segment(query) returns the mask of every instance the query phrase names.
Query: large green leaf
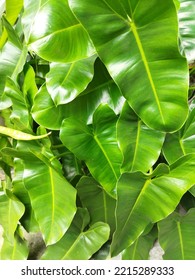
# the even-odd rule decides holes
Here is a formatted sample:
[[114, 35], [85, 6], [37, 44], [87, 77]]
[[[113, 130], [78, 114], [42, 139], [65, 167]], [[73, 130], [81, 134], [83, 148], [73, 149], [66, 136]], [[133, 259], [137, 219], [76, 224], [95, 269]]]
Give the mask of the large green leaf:
[[167, 161], [171, 164], [172, 163], [182, 156], [191, 153], [195, 153], [195, 108], [192, 108], [189, 115], [187, 120], [183, 127], [177, 132], [171, 134], [169, 133], [166, 135], [165, 142], [163, 146], [163, 152], [165, 156]]
[[163, 259], [170, 260], [195, 260], [195, 244], [193, 241], [193, 237], [195, 234], [195, 208], [191, 208], [186, 215], [182, 216], [181, 217], [178, 213], [174, 213], [162, 221], [158, 222], [159, 234], [159, 240], [160, 244], [164, 251]]
[[117, 114], [119, 113], [124, 102], [124, 99], [121, 94], [118, 88], [111, 78], [104, 66], [98, 59], [95, 64], [95, 72], [94, 77], [92, 81], [87, 88], [81, 95], [71, 102], [64, 105], [60, 105], [56, 107], [52, 99], [47, 90], [45, 85], [41, 87], [39, 91], [34, 100], [34, 105], [32, 109], [32, 113], [33, 117], [37, 123], [47, 128], [56, 130], [60, 129], [63, 119], [72, 116], [80, 120], [84, 120], [86, 124], [92, 123], [92, 118], [93, 114], [97, 107], [101, 104], [108, 104], [115, 112]]
[[94, 72], [94, 63], [96, 56], [92, 56], [92, 57], [71, 63], [51, 63], [50, 67], [50, 71], [46, 77], [46, 83], [47, 89], [56, 105], [64, 104], [68, 103], [74, 99], [82, 92], [84, 91], [91, 80], [92, 80]]
[[46, 60], [56, 62], [71, 62], [88, 57], [95, 53], [95, 51], [87, 33], [83, 27], [75, 17], [69, 7], [67, 0], [62, 1], [48, 0], [36, 0], [38, 1], [24, 0], [24, 12], [22, 20], [23, 24], [25, 37], [29, 50], [33, 51]]
[[170, 166], [170, 173], [152, 178], [145, 175], [140, 172], [130, 173], [123, 173], [118, 183], [117, 190], [117, 206], [116, 211], [117, 223], [117, 227], [112, 244], [112, 254], [116, 255], [129, 246], [138, 238], [145, 229], [148, 224], [156, 222], [164, 218], [174, 211], [184, 193], [190, 189], [195, 182], [195, 154], [191, 154], [183, 157]]
[[188, 73], [187, 64], [185, 58], [180, 55], [178, 48], [178, 20], [175, 6], [172, 0], [161, 1], [153, 0], [149, 2], [146, 0], [124, 0], [120, 1], [114, 0], [98, 0], [92, 1], [68, 0], [72, 9], [89, 34], [93, 42], [100, 57], [107, 67], [109, 72], [120, 88], [123, 94], [133, 109], [147, 125], [157, 130], [172, 131], [179, 129], [185, 121], [188, 111], [187, 99], [188, 79]]
[[115, 196], [116, 187], [116, 183], [120, 174], [120, 167], [122, 160], [122, 156], [120, 152], [116, 138], [116, 125], [117, 117], [111, 109], [106, 105], [100, 105], [95, 112], [93, 116], [93, 127], [85, 125], [86, 124], [72, 117], [64, 120], [62, 126], [60, 133], [60, 138], [64, 145], [72, 152], [81, 160], [84, 160], [92, 175], [103, 187], [110, 195]]
[[93, 178], [85, 176], [81, 178], [76, 187], [77, 189], [78, 195], [82, 204], [82, 206], [87, 208], [89, 212], [91, 220], [90, 224], [93, 224], [99, 221], [107, 223], [110, 227], [110, 231], [111, 235], [114, 232], [115, 228], [115, 214], [116, 200], [109, 196], [104, 190]]
[[[28, 192], [31, 204], [34, 214], [44, 238], [46, 244], [52, 244], [57, 242], [62, 237], [69, 227], [76, 212], [76, 191], [60, 173], [59, 164], [57, 160], [50, 161], [51, 156], [51, 152], [45, 151], [46, 147], [42, 148], [33, 143], [28, 145], [27, 144], [19, 143], [17, 149], [7, 150], [8, 153], [12, 153], [13, 157], [20, 158], [23, 160], [24, 169], [23, 171], [23, 183]], [[42, 154], [44, 152], [47, 156]]]
[[143, 234], [139, 237], [137, 239], [132, 245], [125, 249], [122, 253], [122, 259], [125, 260], [148, 260], [150, 251], [154, 245], [156, 238], [157, 237], [154, 230], [151, 231]]
[[13, 243], [10, 243], [8, 239], [4, 238], [4, 240], [2, 248], [0, 248], [0, 260], [26, 260], [28, 256], [29, 250], [27, 245], [25, 241], [21, 239], [17, 236], [15, 236], [14, 239]]
[[0, 219], [0, 223], [3, 227], [4, 233], [4, 235], [10, 244], [14, 244], [14, 234], [18, 225], [20, 219], [24, 213], [25, 209], [23, 204], [9, 191], [7, 189], [7, 193], [0, 193], [0, 214], [1, 212]]
[[180, 2], [180, 7], [178, 15], [179, 19], [179, 27], [181, 43], [182, 49], [184, 52], [188, 60], [188, 62], [193, 62], [194, 59], [195, 61], [195, 16], [194, 18], [195, 10], [195, 4], [194, 0], [179, 0]]
[[86, 219], [86, 214], [84, 209], [79, 209], [75, 217], [71, 226], [67, 232], [61, 240], [57, 243], [48, 247], [43, 255], [41, 259], [62, 260], [88, 260], [96, 252], [97, 252], [108, 239], [109, 235], [109, 227], [106, 223], [100, 222], [96, 223], [90, 227], [85, 232], [84, 230], [87, 223], [82, 220]]
[[138, 171], [147, 172], [154, 164], [158, 158], [160, 154], [164, 139], [165, 135], [163, 132], [158, 131], [151, 129], [144, 124], [137, 116], [127, 103], [125, 103], [119, 119], [117, 125], [117, 138], [119, 142], [119, 146], [122, 152], [123, 156], [123, 160], [122, 171], [130, 172], [134, 171]]

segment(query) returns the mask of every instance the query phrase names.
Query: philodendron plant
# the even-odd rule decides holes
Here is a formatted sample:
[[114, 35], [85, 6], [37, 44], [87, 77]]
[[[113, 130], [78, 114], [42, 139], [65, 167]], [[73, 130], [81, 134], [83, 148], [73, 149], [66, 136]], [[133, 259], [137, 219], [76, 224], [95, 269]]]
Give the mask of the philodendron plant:
[[195, 259], [195, 104], [194, 100], [195, 78], [195, 0], [189, 0], [46, 0], [0, 0], [0, 105], [2, 125], [0, 127], [0, 161], [2, 182], [0, 188], [0, 226], [2, 230], [3, 243], [0, 250], [0, 259], [28, 259], [30, 255], [27, 239], [28, 233], [39, 233], [43, 239], [45, 248], [39, 255], [40, 259], [72, 260], [105, 259], [121, 254], [123, 259], [147, 259], [154, 242], [158, 240], [164, 252], [163, 259]]

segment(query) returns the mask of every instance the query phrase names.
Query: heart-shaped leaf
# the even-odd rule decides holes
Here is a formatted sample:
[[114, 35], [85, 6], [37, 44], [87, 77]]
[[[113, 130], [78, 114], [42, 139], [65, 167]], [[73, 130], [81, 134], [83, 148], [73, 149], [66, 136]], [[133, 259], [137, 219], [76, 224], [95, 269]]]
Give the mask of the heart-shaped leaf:
[[116, 211], [117, 223], [117, 227], [111, 247], [113, 256], [118, 254], [124, 249], [132, 244], [141, 234], [145, 229], [148, 224], [156, 222], [164, 218], [174, 211], [180, 200], [186, 191], [187, 192], [195, 183], [195, 154], [191, 154], [183, 157], [170, 166], [170, 173], [156, 177], [147, 179], [145, 175], [140, 172], [130, 173], [123, 173], [118, 181], [117, 190], [117, 206]]
[[120, 88], [122, 93], [128, 101], [131, 106], [141, 119], [149, 126], [156, 130], [169, 131], [174, 131], [179, 129], [183, 125], [188, 113], [187, 97], [188, 83], [188, 70], [185, 58], [180, 55], [178, 48], [178, 20], [175, 6], [172, 0], [162, 1], [154, 0], [149, 2], [146, 0], [141, 1], [129, 0], [99, 0], [91, 1], [69, 0], [70, 6], [73, 11], [88, 32], [93, 42], [100, 57], [108, 69], [110, 74]]

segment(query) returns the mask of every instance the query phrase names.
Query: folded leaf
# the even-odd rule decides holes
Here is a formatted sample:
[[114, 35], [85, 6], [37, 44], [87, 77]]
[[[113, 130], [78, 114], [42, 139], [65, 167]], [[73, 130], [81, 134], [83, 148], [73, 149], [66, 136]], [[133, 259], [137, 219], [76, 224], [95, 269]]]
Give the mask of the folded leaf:
[[73, 11], [79, 20], [88, 32], [100, 57], [108, 69], [110, 74], [117, 84], [130, 105], [142, 120], [146, 124], [153, 129], [165, 131], [174, 131], [179, 129], [183, 125], [188, 113], [187, 97], [188, 83], [188, 70], [185, 58], [180, 55], [178, 48], [178, 20], [175, 6], [172, 0], [162, 1], [154, 0], [149, 2], [146, 0], [141, 1], [137, 0], [124, 0], [120, 1], [116, 0], [99, 0], [91, 1], [69, 0], [70, 6]]
[[195, 183], [195, 154], [191, 154], [183, 157], [170, 166], [170, 173], [156, 177], [147, 179], [145, 175], [140, 172], [130, 173], [123, 173], [118, 181], [117, 190], [117, 205], [116, 212], [117, 226], [111, 247], [113, 256], [117, 255], [119, 253], [124, 249], [132, 244], [141, 234], [145, 229], [148, 224], [156, 222], [164, 218], [174, 211], [180, 200], [186, 191], [187, 192]]

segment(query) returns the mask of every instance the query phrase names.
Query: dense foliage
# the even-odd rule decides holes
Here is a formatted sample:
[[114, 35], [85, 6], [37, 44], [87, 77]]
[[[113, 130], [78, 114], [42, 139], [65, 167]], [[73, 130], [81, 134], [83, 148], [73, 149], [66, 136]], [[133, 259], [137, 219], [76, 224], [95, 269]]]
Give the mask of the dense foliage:
[[0, 250], [0, 259], [27, 259], [30, 253], [26, 238], [27, 233], [41, 233], [45, 247], [40, 259], [105, 259], [122, 253], [122, 259], [148, 259], [150, 250], [157, 239], [165, 252], [164, 259], [195, 259], [194, 231], [195, 227], [195, 117], [194, 95], [195, 85], [195, 0], [92, 0], [8, 0], [0, 2], [1, 23], [0, 28], [0, 105], [2, 125], [0, 127], [0, 165], [4, 176], [0, 188], [0, 224], [3, 230], [3, 244]]

